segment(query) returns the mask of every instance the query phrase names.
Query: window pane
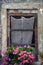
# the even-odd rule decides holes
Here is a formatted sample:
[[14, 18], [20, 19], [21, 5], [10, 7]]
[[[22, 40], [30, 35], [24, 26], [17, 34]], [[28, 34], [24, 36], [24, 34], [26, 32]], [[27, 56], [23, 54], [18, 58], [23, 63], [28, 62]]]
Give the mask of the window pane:
[[11, 39], [12, 43], [19, 44], [20, 44], [21, 40], [21, 32], [13, 31], [11, 33]]
[[29, 18], [25, 18], [23, 17], [19, 19], [17, 19], [13, 17], [11, 17], [11, 29], [33, 29], [34, 23], [34, 17]]
[[32, 42], [32, 40], [33, 32], [29, 31], [24, 32], [22, 31], [23, 32], [19, 31], [12, 31], [11, 33], [11, 37], [12, 43], [19, 44], [31, 44]]
[[32, 42], [33, 31], [32, 33], [31, 31], [26, 32], [28, 31], [24, 32], [23, 31], [22, 37], [23, 35], [23, 39], [22, 43], [25, 44], [31, 44]]
[[23, 29], [33, 29], [34, 23], [34, 17], [30, 17], [32, 18], [23, 18]]
[[17, 19], [11, 16], [11, 29], [22, 29], [22, 19], [20, 18], [21, 19]]
[[[11, 35], [12, 45], [13, 43], [16, 44], [31, 44], [32, 42], [33, 31], [24, 31], [18, 30], [20, 31], [11, 31]], [[28, 18], [20, 17], [22, 18], [18, 19], [13, 17], [11, 17], [11, 29], [15, 29], [13, 30], [18, 29], [16, 30], [20, 29], [24, 30], [24, 29], [28, 30], [26, 29], [31, 29], [29, 30], [33, 29], [34, 23], [34, 17]]]

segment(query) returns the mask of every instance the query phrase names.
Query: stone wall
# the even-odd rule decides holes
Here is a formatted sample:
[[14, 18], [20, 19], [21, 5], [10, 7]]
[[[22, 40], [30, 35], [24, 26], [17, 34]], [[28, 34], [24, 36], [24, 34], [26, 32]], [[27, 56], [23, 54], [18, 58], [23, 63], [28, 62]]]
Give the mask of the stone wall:
[[[7, 9], [31, 9], [37, 8], [37, 11], [28, 11], [31, 13], [37, 13], [38, 15], [38, 48], [40, 52], [43, 48], [42, 46], [43, 36], [43, 16], [40, 11], [40, 9], [43, 9], [43, 4], [38, 3], [40, 4], [36, 3], [21, 3], [17, 4], [16, 2], [15, 4], [13, 3], [9, 4], [3, 4], [2, 7], [1, 16], [2, 28], [2, 51], [6, 49], [7, 45]], [[24, 10], [23, 12], [25, 12]], [[32, 4], [32, 5], [31, 6], [31, 4]], [[22, 11], [23, 10], [21, 10], [21, 11]], [[40, 47], [40, 45], [41, 45], [41, 46]]]
[[[33, 8], [31, 9], [36, 8], [38, 9], [37, 14], [38, 12], [38, 48], [41, 52], [43, 48], [42, 47], [43, 35], [43, 16], [40, 12], [40, 9], [43, 9], [43, 4], [41, 3], [42, 4], [38, 3], [25, 3], [21, 4], [20, 2], [20, 4], [14, 3], [16, 4], [12, 3], [4, 3], [6, 4], [2, 4], [1, 19], [0, 28], [0, 51], [2, 49], [2, 51], [6, 49], [7, 45], [7, 23], [6, 25], [7, 21], [7, 18], [6, 20], [7, 15], [7, 11], [5, 10], [10, 9], [14, 9], [19, 8], [24, 9], [24, 8], [28, 9], [31, 8], [29, 9]], [[32, 13], [31, 10], [30, 12]], [[2, 26], [1, 24], [2, 22]], [[2, 27], [2, 31], [1, 29]], [[31, 4], [32, 4], [32, 5], [31, 6]], [[34, 12], [33, 11], [33, 13], [34, 13]], [[1, 36], [2, 36], [2, 37], [1, 38]], [[2, 41], [2, 42], [1, 43], [1, 41]], [[2, 48], [1, 47], [2, 45]]]

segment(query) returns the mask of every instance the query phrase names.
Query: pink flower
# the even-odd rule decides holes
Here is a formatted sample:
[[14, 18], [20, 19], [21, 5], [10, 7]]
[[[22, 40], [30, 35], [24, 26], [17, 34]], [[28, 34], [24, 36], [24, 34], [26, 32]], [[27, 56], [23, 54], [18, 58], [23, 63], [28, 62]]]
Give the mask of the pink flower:
[[6, 52], [7, 54], [8, 50], [8, 49], [5, 50], [0, 53], [3, 55], [5, 55]]
[[26, 63], [26, 60], [23, 60], [23, 63]]
[[24, 45], [24, 49], [25, 48], [28, 46]]
[[34, 61], [30, 60], [30, 64], [31, 63]]
[[32, 53], [31, 57], [34, 61], [35, 57]]
[[18, 54], [21, 56], [27, 53], [26, 51], [22, 51]]
[[16, 50], [19, 50], [19, 47], [17, 45]]
[[29, 58], [32, 58], [31, 54], [30, 56], [29, 54]]
[[21, 58], [24, 58], [26, 56], [22, 55]]
[[6, 53], [4, 51], [0, 53], [4, 55]]
[[24, 51], [21, 51], [19, 54], [20, 56], [24, 54]]
[[23, 63], [28, 63], [28, 60], [23, 60]]
[[25, 61], [28, 63], [28, 60]]
[[29, 57], [30, 59], [35, 60], [35, 56], [32, 54], [33, 55], [29, 55]]
[[22, 54], [22, 56], [21, 54], [19, 58], [18, 56], [18, 60], [22, 59], [21, 58], [25, 59], [26, 58], [26, 54]]
[[18, 51], [14, 51], [13, 54], [18, 54]]
[[31, 58], [28, 58], [28, 62], [30, 59]]
[[28, 56], [29, 55], [33, 54], [31, 52], [27, 52]]
[[22, 57], [18, 57], [18, 60], [22, 59], [20, 58]]
[[16, 48], [13, 53], [14, 54], [18, 54], [19, 50], [19, 48]]
[[26, 54], [23, 55], [26, 57]]
[[30, 45], [28, 45], [27, 48], [30, 48]]
[[27, 53], [25, 50], [24, 53]]

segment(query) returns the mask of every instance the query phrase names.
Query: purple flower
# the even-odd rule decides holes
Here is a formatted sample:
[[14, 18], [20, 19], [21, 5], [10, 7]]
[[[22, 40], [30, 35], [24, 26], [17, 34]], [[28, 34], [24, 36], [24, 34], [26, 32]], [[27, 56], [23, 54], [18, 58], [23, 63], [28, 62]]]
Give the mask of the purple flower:
[[6, 65], [7, 63], [8, 62], [4, 62], [0, 65]]
[[9, 60], [9, 58], [7, 57], [4, 59]]
[[0, 53], [3, 55], [6, 53], [4, 51]]
[[22, 48], [22, 46], [19, 46], [19, 48]]
[[21, 65], [23, 65], [22, 61], [20, 64]]
[[11, 61], [10, 57], [9, 60], [10, 61]]

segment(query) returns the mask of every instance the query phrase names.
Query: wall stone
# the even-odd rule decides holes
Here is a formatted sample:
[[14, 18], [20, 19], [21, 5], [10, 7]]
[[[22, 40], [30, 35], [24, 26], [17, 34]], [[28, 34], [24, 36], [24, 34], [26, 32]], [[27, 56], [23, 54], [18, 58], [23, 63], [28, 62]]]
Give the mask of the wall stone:
[[2, 9], [1, 13], [1, 17], [2, 29], [2, 51], [4, 51], [7, 47], [7, 14], [5, 13], [7, 13], [6, 9]]

